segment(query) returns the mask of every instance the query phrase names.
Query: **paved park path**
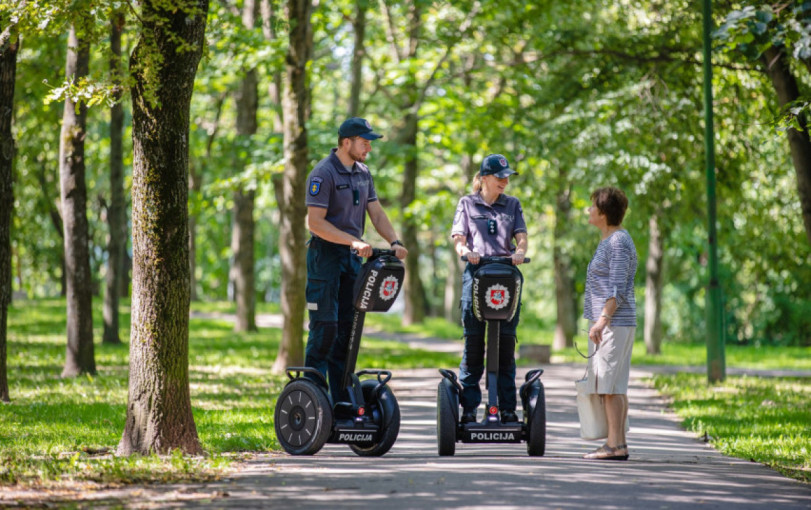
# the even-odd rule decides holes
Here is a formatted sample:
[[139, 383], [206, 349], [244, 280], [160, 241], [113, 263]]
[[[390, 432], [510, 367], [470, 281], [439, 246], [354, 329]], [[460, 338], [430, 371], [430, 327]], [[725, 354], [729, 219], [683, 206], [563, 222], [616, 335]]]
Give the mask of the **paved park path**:
[[261, 455], [244, 464], [240, 473], [229, 481], [196, 487], [195, 492], [215, 495], [210, 501], [195, 500], [193, 506], [245, 508], [356, 508], [366, 505], [390, 509], [465, 508], [627, 508], [650, 509], [708, 508], [811, 509], [811, 487], [789, 479], [757, 463], [725, 457], [679, 428], [677, 418], [668, 411], [657, 393], [642, 382], [649, 372], [634, 369], [629, 394], [631, 403], [630, 458], [628, 462], [586, 461], [579, 457], [600, 443], [579, 440], [573, 381], [582, 373], [582, 365], [548, 365], [543, 376], [547, 400], [547, 447], [545, 457], [527, 457], [525, 445], [481, 445], [459, 444], [454, 457], [437, 457], [435, 392], [440, 377], [434, 369], [396, 371], [391, 383], [401, 406], [402, 424], [397, 443], [385, 457], [372, 459], [357, 458], [345, 445], [327, 445], [314, 457], [294, 457], [281, 454]]
[[[679, 427], [677, 417], [667, 410], [666, 403], [644, 381], [651, 371], [633, 367], [629, 392], [631, 429], [628, 435], [630, 458], [627, 462], [587, 461], [580, 457], [601, 443], [580, 440], [573, 381], [582, 375], [584, 364], [555, 364], [543, 366], [547, 411], [547, 449], [544, 457], [527, 457], [525, 444], [485, 445], [457, 444], [455, 457], [438, 457], [436, 445], [436, 389], [441, 377], [435, 369], [395, 370], [391, 384], [400, 404], [402, 419], [399, 437], [391, 451], [382, 458], [359, 458], [344, 445], [327, 445], [315, 456], [295, 457], [284, 454], [260, 454], [240, 464], [238, 471], [225, 480], [209, 483], [110, 489], [90, 494], [79, 507], [175, 508], [316, 508], [335, 509], [364, 507], [390, 509], [471, 508], [632, 509], [811, 509], [811, 485], [791, 480], [760, 464], [724, 456]], [[460, 344], [434, 341], [432, 348], [459, 349]], [[525, 370], [519, 370], [520, 381]]]

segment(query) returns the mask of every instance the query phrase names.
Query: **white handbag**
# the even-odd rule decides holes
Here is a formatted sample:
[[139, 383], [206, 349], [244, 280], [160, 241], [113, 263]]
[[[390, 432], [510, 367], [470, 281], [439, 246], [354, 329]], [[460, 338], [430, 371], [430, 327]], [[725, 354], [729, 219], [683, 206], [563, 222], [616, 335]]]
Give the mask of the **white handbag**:
[[605, 438], [608, 434], [608, 426], [605, 411], [601, 397], [595, 393], [587, 393], [588, 389], [589, 380], [585, 377], [575, 382], [577, 393], [576, 401], [580, 424], [580, 437], [587, 440], [593, 440]]
[[[602, 397], [595, 393], [588, 393], [589, 381], [585, 374], [582, 379], [575, 381], [577, 394], [576, 399], [580, 425], [580, 437], [587, 440], [594, 440], [606, 438], [608, 435], [608, 427], [606, 415]], [[626, 433], [629, 429], [629, 420], [626, 415], [625, 427]]]

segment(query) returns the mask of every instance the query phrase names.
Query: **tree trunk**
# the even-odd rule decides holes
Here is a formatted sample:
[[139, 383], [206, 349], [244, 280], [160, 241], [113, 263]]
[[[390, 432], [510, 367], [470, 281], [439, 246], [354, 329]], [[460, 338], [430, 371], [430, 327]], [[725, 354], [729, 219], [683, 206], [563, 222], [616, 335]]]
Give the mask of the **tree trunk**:
[[125, 428], [118, 450], [119, 455], [163, 453], [178, 449], [187, 454], [202, 453], [192, 413], [189, 390], [188, 339], [190, 286], [188, 247], [188, 166], [189, 110], [197, 66], [202, 55], [208, 0], [196, 0], [185, 9], [162, 10], [166, 3], [153, 0], [141, 3], [142, 33], [129, 63], [134, 83], [132, 91], [133, 113], [133, 174], [132, 197], [133, 253], [133, 281], [128, 400]]
[[[448, 268], [448, 276], [445, 287], [444, 314], [446, 320], [456, 323], [461, 324], [461, 308], [460, 306], [461, 296], [462, 274], [464, 270], [464, 264], [454, 249], [454, 241], [449, 237], [450, 256]], [[461, 166], [464, 178], [463, 190], [468, 189], [477, 170], [473, 162], [473, 158], [468, 154], [462, 155]]]
[[663, 237], [658, 222], [657, 215], [652, 215], [649, 221], [649, 246], [646, 267], [645, 315], [644, 326], [644, 339], [647, 354], [656, 355], [661, 354], [661, 345], [663, 334], [661, 320], [661, 304], [663, 281]]
[[[17, 54], [20, 40], [12, 34], [12, 39], [4, 45], [0, 46], [0, 402], [10, 402], [10, 396], [7, 377], [7, 323], [8, 309], [11, 299], [11, 244], [10, 231], [14, 200], [13, 193], [13, 165], [15, 154], [15, 144], [11, 128], [12, 126]], [[0, 31], [6, 30], [5, 20], [0, 19]]]
[[286, 366], [303, 364], [303, 329], [306, 275], [305, 256], [305, 224], [306, 208], [304, 202], [308, 159], [306, 122], [310, 99], [307, 71], [307, 63], [311, 58], [313, 41], [311, 23], [312, 5], [311, 0], [287, 0], [287, 18], [296, 22], [290, 26], [288, 51], [286, 57], [283, 104], [285, 168], [283, 174], [274, 180], [274, 188], [280, 214], [280, 240], [279, 247], [282, 269], [281, 306], [284, 322], [280, 349], [272, 369], [274, 373], [282, 373]]
[[[123, 165], [123, 143], [124, 113], [120, 98], [120, 93], [116, 93], [116, 103], [111, 109], [110, 134], [110, 205], [107, 212], [109, 230], [108, 259], [103, 312], [104, 327], [103, 336], [103, 344], [120, 344], [119, 329], [119, 304], [126, 238], [126, 202], [124, 194]], [[117, 87], [121, 87], [121, 36], [125, 20], [123, 14], [117, 12], [112, 15], [110, 47], [112, 54], [110, 66]]]
[[232, 236], [232, 246], [234, 270], [232, 270], [236, 305], [236, 318], [235, 331], [256, 331], [255, 314], [254, 255], [254, 220], [253, 216], [255, 199], [255, 192], [251, 190], [237, 190], [234, 195], [234, 218]]
[[[806, 119], [803, 117], [798, 118], [802, 130], [788, 129], [787, 132], [793, 164], [795, 169], [801, 212], [808, 240], [811, 244], [811, 139], [808, 132]], [[784, 49], [772, 46], [764, 52], [760, 59], [763, 64], [776, 92], [781, 108], [785, 108], [790, 103], [798, 99], [800, 94], [796, 78], [792, 73]]]
[[[425, 317], [425, 293], [420, 276], [419, 265], [420, 252], [418, 235], [419, 229], [414, 220], [403, 216], [403, 241], [408, 250], [404, 288], [406, 294], [405, 307], [402, 322], [404, 326], [423, 322]], [[404, 167], [402, 191], [400, 198], [401, 210], [405, 211], [416, 198], [416, 184], [418, 172], [418, 163], [416, 153], [416, 146], [418, 126], [418, 116], [410, 113], [406, 118], [403, 134], [403, 142], [405, 146], [406, 158]]]
[[[256, 331], [255, 315], [254, 238], [255, 225], [254, 220], [255, 191], [242, 185], [234, 193], [234, 218], [232, 234], [233, 272], [234, 293], [236, 304], [235, 331]], [[240, 84], [236, 96], [237, 117], [236, 126], [238, 137], [248, 144], [257, 130], [258, 88], [258, 77], [255, 69], [246, 70], [245, 76]], [[244, 0], [242, 18], [244, 27], [250, 31], [254, 28], [258, 5], [254, 0]], [[236, 168], [243, 168], [248, 161], [242, 160], [236, 162]]]
[[[283, 120], [281, 100], [282, 78], [282, 72], [274, 71], [272, 75], [272, 79], [268, 91], [269, 96], [272, 102], [273, 112], [273, 132], [278, 133], [283, 132]], [[260, 7], [262, 22], [263, 34], [266, 40], [275, 40], [277, 36], [275, 28], [275, 20], [273, 4], [270, 0], [260, 0]]]
[[445, 319], [451, 322], [461, 324], [461, 310], [460, 305], [462, 280], [461, 276], [464, 269], [464, 264], [460, 259], [454, 249], [454, 244], [452, 240], [449, 243], [449, 254], [448, 275], [445, 286], [444, 315]]
[[362, 89], [362, 67], [365, 54], [364, 42], [366, 22], [366, 12], [368, 8], [368, 0], [356, 0], [356, 14], [352, 23], [353, 27], [354, 37], [353, 54], [351, 68], [351, 79], [348, 117], [355, 117], [359, 116], [360, 106], [360, 93]]
[[553, 342], [553, 348], [557, 350], [572, 347], [574, 335], [576, 334], [577, 310], [574, 279], [572, 273], [570, 258], [561, 245], [561, 240], [565, 237], [568, 226], [571, 221], [571, 210], [572, 206], [570, 197], [571, 189], [567, 182], [567, 175], [561, 170], [560, 179], [561, 184], [556, 197], [556, 210], [553, 249], [553, 257], [556, 298], [556, 325]]
[[[62, 210], [64, 233], [65, 268], [67, 288], [67, 342], [66, 357], [62, 377], [73, 377], [83, 373], [96, 374], [94, 355], [92, 312], [92, 296], [88, 241], [88, 224], [86, 210], [86, 194], [84, 146], [87, 106], [83, 103], [75, 104], [70, 98], [66, 98], [60, 140], [60, 175]], [[75, 82], [88, 75], [89, 61], [89, 45], [79, 38], [75, 28], [71, 27], [69, 36], [66, 66], [66, 78]]]

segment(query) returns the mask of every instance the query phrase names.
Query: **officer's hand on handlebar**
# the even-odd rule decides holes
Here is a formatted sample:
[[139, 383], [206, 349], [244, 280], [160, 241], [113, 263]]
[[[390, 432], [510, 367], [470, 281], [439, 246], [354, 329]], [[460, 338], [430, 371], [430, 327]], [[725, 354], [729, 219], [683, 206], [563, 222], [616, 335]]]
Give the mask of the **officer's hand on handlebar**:
[[475, 265], [479, 263], [480, 261], [480, 256], [479, 252], [471, 251], [466, 254], [467, 260], [470, 263]]
[[511, 256], [513, 265], [519, 265], [523, 263], [525, 258], [525, 254], [518, 252], [511, 254]]
[[372, 255], [372, 246], [366, 242], [360, 241], [353, 241], [351, 245], [351, 249], [355, 251], [360, 257], [367, 258]]
[[404, 246], [397, 244], [392, 247], [395, 251], [395, 255], [398, 259], [403, 260], [406, 258], [408, 251]]

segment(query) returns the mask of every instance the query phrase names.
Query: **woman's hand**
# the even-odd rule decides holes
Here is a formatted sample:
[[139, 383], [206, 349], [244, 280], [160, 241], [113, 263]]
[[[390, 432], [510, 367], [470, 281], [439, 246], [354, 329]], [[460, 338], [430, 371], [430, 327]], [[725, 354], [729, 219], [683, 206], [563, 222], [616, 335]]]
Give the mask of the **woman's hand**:
[[603, 331], [610, 323], [610, 319], [604, 316], [601, 316], [590, 329], [588, 335], [590, 340], [599, 346], [602, 341], [602, 335]]
[[525, 255], [523, 252], [517, 251], [511, 255], [513, 265], [519, 265], [523, 263], [524, 261]]

